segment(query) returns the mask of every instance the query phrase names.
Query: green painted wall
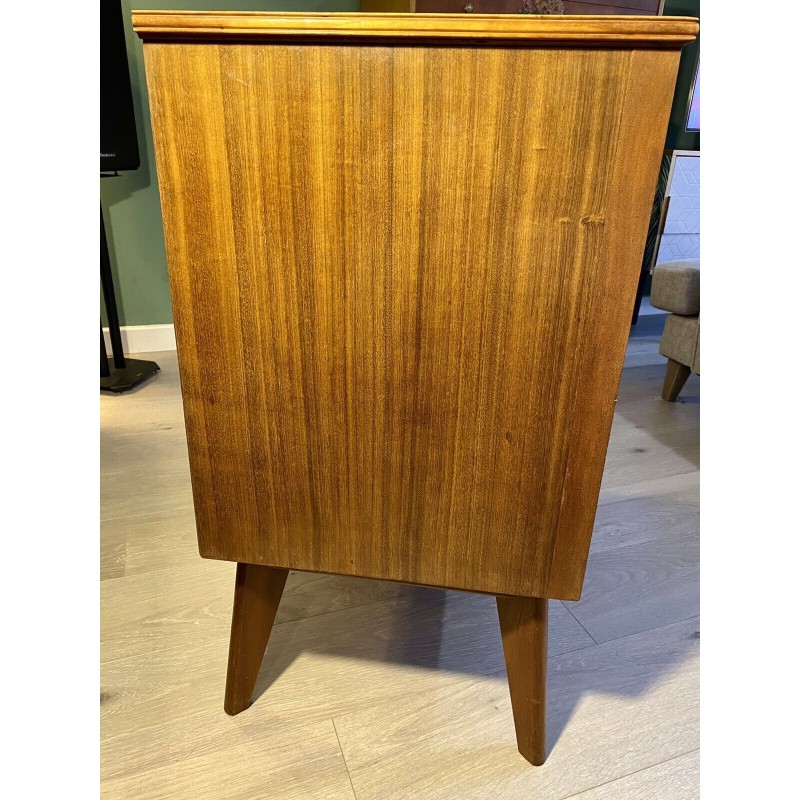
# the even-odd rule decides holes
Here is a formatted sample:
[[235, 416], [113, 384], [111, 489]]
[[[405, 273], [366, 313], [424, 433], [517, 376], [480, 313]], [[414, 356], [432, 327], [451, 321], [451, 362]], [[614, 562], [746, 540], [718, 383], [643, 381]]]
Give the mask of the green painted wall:
[[[100, 179], [100, 191], [121, 325], [142, 325], [172, 322], [172, 317], [166, 267], [166, 260], [141, 41], [132, 30], [130, 20], [131, 0], [122, 0], [123, 15], [126, 22], [126, 39], [141, 160], [140, 168], [134, 172], [120, 173], [119, 177]], [[207, 10], [358, 11], [358, 0], [233, 0], [134, 0], [133, 7], [142, 9]], [[101, 300], [101, 319], [105, 320]]]

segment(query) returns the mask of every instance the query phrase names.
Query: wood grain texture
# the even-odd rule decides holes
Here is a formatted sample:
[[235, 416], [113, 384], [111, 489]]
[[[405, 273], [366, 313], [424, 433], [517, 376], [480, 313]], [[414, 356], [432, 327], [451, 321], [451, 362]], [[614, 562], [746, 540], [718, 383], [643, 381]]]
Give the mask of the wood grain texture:
[[583, 595], [579, 602], [567, 604], [569, 609], [596, 642], [606, 641], [695, 616], [699, 611], [699, 498], [696, 490], [605, 505], [599, 511]]
[[670, 402], [675, 401], [686, 381], [691, 373], [691, 368], [672, 359], [668, 359], [661, 396], [663, 400]]
[[[505, 800], [559, 800], [683, 754], [699, 747], [698, 720], [699, 713], [697, 621], [693, 620], [550, 658], [548, 665], [548, 760], [540, 769], [531, 769], [517, 754], [509, 700], [502, 680], [493, 685], [485, 680], [417, 694], [401, 705], [384, 705], [335, 717], [336, 728], [358, 800], [406, 800], [413, 797], [429, 800], [485, 800], [490, 797]], [[654, 790], [651, 798], [671, 798]]]
[[696, 750], [662, 763], [576, 795], [571, 796], [568, 800], [653, 800], [653, 798], [669, 798], [669, 800], [698, 800], [700, 796], [700, 752]]
[[[102, 512], [101, 554], [125, 541], [124, 574], [101, 583], [101, 790], [103, 797], [226, 797], [248, 800], [260, 794], [302, 800], [315, 796], [338, 798], [338, 780], [347, 776], [332, 734], [316, 735], [333, 717], [358, 791], [358, 800], [397, 798], [561, 800], [596, 786], [600, 797], [617, 798], [608, 788], [646, 775], [646, 797], [683, 800], [681, 774], [667, 771], [670, 760], [698, 746], [697, 687], [699, 677], [697, 623], [692, 621], [644, 632], [666, 616], [628, 593], [637, 559], [655, 576], [662, 553], [668, 560], [655, 593], [680, 611], [682, 591], [696, 597], [697, 569], [691, 584], [669, 564], [679, 545], [655, 548], [644, 534], [670, 539], [670, 530], [680, 530], [685, 549], [697, 558], [685, 523], [692, 519], [697, 538], [698, 463], [676, 457], [686, 471], [675, 475], [661, 466], [671, 452], [670, 426], [699, 433], [699, 378], [692, 376], [676, 405], [658, 399], [665, 362], [653, 337], [648, 366], [623, 370], [607, 465], [593, 549], [624, 536], [627, 555], [589, 560], [584, 621], [597, 633], [640, 630], [636, 635], [596, 645], [560, 602], [550, 602], [549, 639], [548, 762], [532, 770], [518, 754], [494, 598], [489, 596], [429, 590], [390, 582], [290, 573], [256, 689], [259, 705], [249, 712], [228, 718], [221, 709], [220, 688], [224, 684], [235, 564], [197, 559], [193, 517], [183, 490], [174, 493], [175, 508], [142, 516], [151, 494], [166, 502], [160, 482], [165, 449], [157, 446], [165, 420], [184, 430], [175, 353], [146, 354], [163, 368], [155, 380], [135, 395], [101, 396], [101, 442], [116, 485], [113, 516]], [[615, 580], [619, 590], [606, 592], [614, 604], [593, 605], [593, 588]], [[125, 481], [120, 460], [128, 457], [142, 477], [133, 484]], [[629, 346], [638, 361], [648, 354], [635, 338]], [[645, 452], [628, 454], [638, 467], [629, 471], [624, 454], [635, 447]], [[182, 471], [188, 486], [188, 461]]]
[[558, 44], [572, 43], [578, 46], [641, 46], [678, 48], [694, 39], [699, 28], [696, 18], [598, 15], [577, 16], [541, 16], [498, 14], [407, 14], [321, 13], [312, 15], [300, 13], [133, 11], [133, 27], [144, 41], [224, 41], [232, 38], [242, 41], [342, 41], [360, 42], [371, 40], [425, 42], [470, 42]]
[[663, 494], [666, 479], [697, 473], [700, 464], [699, 425], [699, 378], [693, 375], [687, 384], [684, 401], [674, 404], [654, 403], [653, 398], [659, 398], [664, 367], [662, 358], [659, 365], [624, 370], [617, 405], [601, 488], [601, 497], [605, 496], [607, 502], [611, 499], [623, 499], [629, 485], [643, 483], [647, 485], [647, 497], [654, 493]]
[[281, 737], [266, 737], [250, 740], [247, 748], [235, 746], [198, 754], [179, 762], [111, 779], [103, 783], [102, 800], [187, 800], [248, 800], [267, 797], [274, 800], [355, 800], [345, 764], [342, 759], [334, 726], [329, 720], [281, 733]]
[[[661, 50], [414, 47], [147, 43], [145, 49], [200, 547], [204, 557], [504, 594], [579, 598], [646, 227], [679, 52]], [[245, 16], [277, 34], [273, 16]]]
[[[490, 678], [507, 702], [503, 712], [515, 760], [525, 764], [513, 745], [513, 724], [495, 602], [493, 597], [400, 585], [401, 595], [362, 606], [341, 608], [334, 592], [322, 593], [331, 603], [327, 612], [319, 608], [321, 599], [305, 602], [297, 598], [297, 617], [276, 622], [253, 696], [256, 704], [249, 712], [226, 718], [220, 703], [230, 625], [232, 565], [193, 558], [178, 569], [158, 570], [103, 582], [102, 690], [109, 696], [102, 706], [103, 772], [107, 778], [144, 771], [235, 744], [243, 749], [258, 747], [257, 742], [333, 716], [376, 707], [403, 707], [415, 695], [437, 689], [444, 695], [450, 689]], [[593, 645], [593, 641], [560, 603], [554, 603], [550, 616], [549, 647], [553, 655]], [[296, 577], [290, 576], [285, 594], [291, 595]], [[356, 591], [362, 579], [347, 579]]]
[[521, 754], [535, 766], [543, 765], [546, 757], [546, 710], [548, 603], [547, 599], [497, 596], [497, 604], [518, 747]]
[[241, 563], [237, 565], [224, 708], [229, 715], [236, 715], [250, 706], [252, 694], [271, 632], [288, 574], [288, 570]]
[[[603, 240], [587, 280], [576, 326], [581, 338], [573, 342], [576, 364], [571, 376], [573, 394], [568, 426], [565, 430], [566, 451], [559, 512], [547, 588], [548, 596], [576, 600], [580, 595], [613, 414], [615, 396], [621, 374], [630, 327], [623, 317], [632, 308], [631, 287], [638, 282], [641, 254], [644, 248], [649, 214], [644, 211], [651, 203], [664, 143], [657, 137], [641, 136], [643, 127], [663, 121], [663, 107], [670, 105], [674, 87], [676, 64], [667, 62], [655, 51], [636, 51], [630, 54], [629, 73], [624, 104], [616, 134], [614, 157], [596, 165], [599, 172], [608, 171], [605, 201], [595, 221], [611, 230]], [[628, 215], [630, 228], [622, 222]]]

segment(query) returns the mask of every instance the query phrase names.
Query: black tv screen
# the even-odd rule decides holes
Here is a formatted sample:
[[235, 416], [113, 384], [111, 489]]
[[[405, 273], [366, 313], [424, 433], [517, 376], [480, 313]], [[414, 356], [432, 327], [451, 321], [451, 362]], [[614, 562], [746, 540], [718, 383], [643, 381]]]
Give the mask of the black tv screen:
[[[700, 36], [696, 40], [685, 46], [682, 51], [665, 146], [666, 151], [678, 150], [700, 151], [700, 77], [699, 64]], [[700, 17], [700, 0], [665, 0], [663, 15]]]
[[101, 104], [100, 111], [100, 171], [107, 172], [138, 169], [140, 162], [133, 104], [121, 5], [120, 0], [101, 0], [100, 7], [101, 58], [100, 71]]

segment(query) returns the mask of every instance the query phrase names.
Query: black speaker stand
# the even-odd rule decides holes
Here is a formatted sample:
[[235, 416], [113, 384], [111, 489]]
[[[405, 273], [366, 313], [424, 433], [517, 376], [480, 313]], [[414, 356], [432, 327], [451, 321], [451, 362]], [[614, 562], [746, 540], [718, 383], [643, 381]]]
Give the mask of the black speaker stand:
[[102, 290], [109, 326], [113, 357], [109, 358], [106, 350], [102, 327], [100, 331], [100, 389], [117, 393], [125, 392], [137, 386], [160, 370], [154, 361], [131, 359], [124, 356], [107, 243], [101, 205], [100, 232], [100, 270]]

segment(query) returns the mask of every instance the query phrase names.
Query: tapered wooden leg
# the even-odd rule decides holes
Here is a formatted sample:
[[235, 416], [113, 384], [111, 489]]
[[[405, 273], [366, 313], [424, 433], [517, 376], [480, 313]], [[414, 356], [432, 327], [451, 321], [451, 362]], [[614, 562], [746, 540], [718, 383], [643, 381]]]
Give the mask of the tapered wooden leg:
[[231, 715], [235, 715], [249, 707], [252, 694], [288, 574], [288, 569], [283, 569], [251, 564], [239, 563], [237, 567], [224, 710]]
[[685, 384], [691, 372], [691, 368], [672, 359], [668, 359], [664, 383], [662, 391], [662, 398], [667, 401], [674, 401]]
[[543, 764], [546, 758], [546, 696], [548, 605], [548, 599], [498, 596], [497, 603], [513, 714], [519, 751], [531, 763], [537, 766]]

